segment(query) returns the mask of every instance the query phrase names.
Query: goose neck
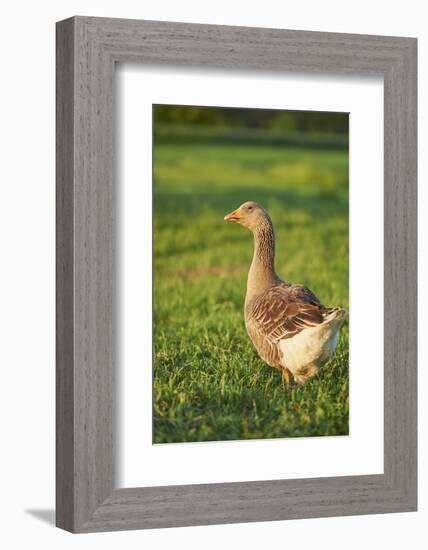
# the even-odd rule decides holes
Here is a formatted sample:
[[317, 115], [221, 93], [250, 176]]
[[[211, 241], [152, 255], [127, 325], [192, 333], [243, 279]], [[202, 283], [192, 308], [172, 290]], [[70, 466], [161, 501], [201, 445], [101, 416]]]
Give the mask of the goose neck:
[[253, 232], [254, 236], [254, 252], [252, 261], [248, 276], [246, 301], [270, 287], [278, 280], [274, 267], [275, 251], [275, 236], [272, 224], [270, 220], [266, 219], [256, 227]]

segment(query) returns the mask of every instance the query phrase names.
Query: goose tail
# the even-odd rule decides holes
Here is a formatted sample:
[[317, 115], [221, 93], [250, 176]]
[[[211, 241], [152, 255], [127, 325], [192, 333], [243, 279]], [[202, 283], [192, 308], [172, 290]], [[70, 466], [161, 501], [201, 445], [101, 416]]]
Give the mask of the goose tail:
[[340, 323], [341, 326], [345, 318], [347, 312], [344, 308], [340, 307], [334, 307], [332, 308], [326, 308], [324, 315], [324, 323], [331, 324], [335, 325]]

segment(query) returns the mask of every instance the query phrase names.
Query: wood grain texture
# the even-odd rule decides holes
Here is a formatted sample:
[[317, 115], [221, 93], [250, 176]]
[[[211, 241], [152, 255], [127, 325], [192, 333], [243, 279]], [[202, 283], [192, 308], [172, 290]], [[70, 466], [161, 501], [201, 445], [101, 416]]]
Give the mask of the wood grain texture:
[[73, 428], [74, 406], [74, 385], [73, 380], [74, 364], [73, 341], [74, 326], [73, 305], [74, 284], [73, 277], [74, 254], [73, 237], [73, 216], [74, 188], [73, 183], [74, 135], [74, 111], [73, 106], [74, 72], [73, 38], [74, 24], [68, 24], [62, 26], [56, 37], [56, 54], [57, 58], [56, 89], [57, 98], [56, 121], [56, 286], [56, 466], [56, 495], [57, 525], [69, 530], [73, 528], [74, 516], [74, 501], [73, 478], [74, 465], [73, 452], [74, 447]]
[[[417, 487], [416, 412], [416, 39], [405, 38], [112, 19], [77, 17], [57, 23], [57, 525], [72, 532], [81, 532], [288, 519], [295, 518], [409, 511], [416, 510]], [[247, 71], [294, 71], [383, 76], [385, 93], [385, 208], [385, 282], [385, 376], [384, 475], [380, 475], [149, 488], [114, 489], [115, 432], [114, 411], [115, 323], [115, 207], [113, 106], [114, 96], [114, 66], [116, 62], [189, 66]]]

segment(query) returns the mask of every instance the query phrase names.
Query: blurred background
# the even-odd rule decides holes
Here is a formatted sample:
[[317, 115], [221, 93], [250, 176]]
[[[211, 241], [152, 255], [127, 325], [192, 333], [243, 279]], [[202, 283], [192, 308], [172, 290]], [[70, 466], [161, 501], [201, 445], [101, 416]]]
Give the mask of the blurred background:
[[297, 390], [285, 389], [279, 372], [267, 366], [259, 359], [246, 334], [243, 313], [247, 273], [252, 258], [253, 236], [245, 229], [223, 221], [224, 215], [248, 200], [255, 200], [268, 210], [274, 223], [277, 240], [276, 270], [284, 280], [308, 285], [326, 306], [348, 306], [348, 113], [337, 113], [156, 105], [153, 109], [154, 223], [154, 366], [153, 387], [154, 443], [173, 442], [334, 435], [348, 434], [348, 326], [344, 326], [337, 351], [320, 378]]
[[227, 143], [284, 145], [321, 148], [348, 149], [348, 115], [344, 113], [329, 113], [313, 111], [287, 111], [258, 109], [202, 107], [163, 105], [154, 105], [153, 112], [155, 139], [157, 143]]

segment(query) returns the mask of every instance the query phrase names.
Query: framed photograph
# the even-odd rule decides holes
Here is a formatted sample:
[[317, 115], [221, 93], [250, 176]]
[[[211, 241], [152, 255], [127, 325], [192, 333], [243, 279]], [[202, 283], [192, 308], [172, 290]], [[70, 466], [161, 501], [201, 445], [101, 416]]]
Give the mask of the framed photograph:
[[57, 526], [73, 532], [86, 532], [413, 511], [417, 508], [416, 235], [416, 38], [407, 38], [80, 17], [57, 23]]

